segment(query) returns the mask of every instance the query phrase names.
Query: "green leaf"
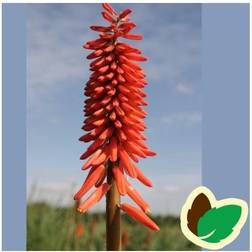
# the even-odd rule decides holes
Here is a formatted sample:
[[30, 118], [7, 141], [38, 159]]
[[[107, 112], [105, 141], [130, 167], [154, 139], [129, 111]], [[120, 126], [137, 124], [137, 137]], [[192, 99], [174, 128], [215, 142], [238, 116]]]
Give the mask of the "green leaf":
[[207, 211], [199, 220], [197, 226], [197, 234], [202, 240], [213, 243], [216, 243], [226, 238], [233, 232], [233, 228], [238, 222], [240, 218], [241, 214], [241, 207], [237, 205], [228, 205], [221, 207], [217, 208], [213, 208]]

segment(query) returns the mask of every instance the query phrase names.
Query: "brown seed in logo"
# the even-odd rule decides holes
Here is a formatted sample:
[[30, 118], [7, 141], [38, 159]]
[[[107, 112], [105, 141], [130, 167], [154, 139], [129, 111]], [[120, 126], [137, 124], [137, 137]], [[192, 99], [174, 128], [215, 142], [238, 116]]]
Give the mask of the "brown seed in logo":
[[211, 209], [211, 205], [209, 200], [207, 196], [205, 194], [201, 193], [194, 199], [191, 208], [188, 212], [187, 217], [188, 224], [187, 224], [190, 231], [196, 235], [197, 235], [197, 224], [200, 217], [204, 215], [204, 213], [210, 209]]

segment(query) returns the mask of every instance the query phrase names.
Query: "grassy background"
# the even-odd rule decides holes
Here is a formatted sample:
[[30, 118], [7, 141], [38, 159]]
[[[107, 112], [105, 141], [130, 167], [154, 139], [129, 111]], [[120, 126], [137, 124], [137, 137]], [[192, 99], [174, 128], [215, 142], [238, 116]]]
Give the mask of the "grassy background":
[[[105, 250], [105, 213], [87, 213], [83, 215], [78, 214], [73, 207], [54, 207], [44, 203], [29, 203], [27, 207], [27, 250]], [[134, 221], [124, 214], [122, 217], [122, 250], [199, 250], [199, 248], [188, 241], [183, 235], [180, 229], [179, 218], [171, 216], [152, 216], [161, 229], [159, 232], [154, 232]]]

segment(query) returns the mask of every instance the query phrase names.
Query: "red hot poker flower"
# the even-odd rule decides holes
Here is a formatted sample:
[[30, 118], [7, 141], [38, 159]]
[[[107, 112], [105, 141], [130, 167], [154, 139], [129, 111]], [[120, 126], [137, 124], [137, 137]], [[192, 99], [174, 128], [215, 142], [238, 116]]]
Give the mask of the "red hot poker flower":
[[141, 196], [136, 189], [134, 189], [128, 182], [127, 185], [127, 193], [132, 200], [135, 201], [136, 204], [146, 213], [150, 213], [149, 205], [147, 204]]
[[76, 200], [80, 200], [80, 198], [102, 178], [104, 173], [105, 169], [104, 165], [101, 165], [97, 167], [93, 167], [90, 171], [90, 172], [87, 177], [79, 191], [75, 194], [74, 199]]
[[131, 216], [131, 217], [137, 221], [141, 222], [144, 225], [150, 228], [155, 231], [159, 231], [160, 230], [158, 226], [142, 211], [141, 210], [134, 207], [126, 203], [124, 203], [120, 205], [121, 209]]
[[146, 95], [143, 89], [147, 84], [144, 71], [137, 62], [143, 62], [147, 60], [142, 54], [140, 50], [125, 42], [119, 41], [120, 38], [132, 40], [140, 40], [144, 37], [140, 34], [135, 34], [131, 32], [137, 25], [130, 20], [131, 9], [125, 9], [121, 13], [117, 13], [109, 3], [102, 3], [104, 10], [101, 15], [110, 24], [103, 26], [93, 24], [90, 28], [94, 31], [98, 32], [99, 38], [88, 42], [82, 47], [92, 51], [86, 58], [92, 60], [90, 67], [91, 75], [83, 92], [88, 98], [85, 102], [84, 110], [86, 118], [82, 129], [88, 132], [78, 140], [85, 142], [92, 142], [85, 152], [80, 158], [83, 160], [88, 158], [81, 168], [84, 170], [91, 168], [88, 176], [79, 191], [75, 194], [74, 198], [78, 200], [88, 191], [94, 186], [99, 187], [87, 200], [80, 204], [79, 211], [84, 212], [99, 200], [110, 189], [108, 184], [102, 184], [107, 174], [109, 168], [108, 163], [112, 164], [111, 169], [118, 191], [121, 196], [128, 195], [140, 206], [141, 210], [136, 209], [126, 204], [122, 204], [121, 208], [131, 216], [145, 225], [155, 230], [159, 229], [154, 222], [149, 219], [144, 212], [149, 212], [149, 206], [135, 189], [130, 184], [125, 176], [126, 174], [133, 178], [136, 178], [145, 185], [151, 187], [152, 183], [135, 164], [140, 158], [144, 158], [155, 155], [144, 142], [146, 139], [143, 133], [146, 127], [143, 119], [148, 115], [142, 108], [148, 104], [145, 100]]
[[101, 200], [101, 199], [106, 193], [109, 190], [110, 186], [106, 182], [99, 187], [83, 202], [78, 206], [78, 211], [82, 213], [86, 212], [86, 211], [96, 203]]

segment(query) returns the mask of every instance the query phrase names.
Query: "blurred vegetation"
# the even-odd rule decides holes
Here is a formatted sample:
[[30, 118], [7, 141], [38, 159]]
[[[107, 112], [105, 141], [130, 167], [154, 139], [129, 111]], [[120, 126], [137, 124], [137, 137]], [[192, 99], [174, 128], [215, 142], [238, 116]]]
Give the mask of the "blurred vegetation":
[[[54, 207], [44, 203], [29, 203], [27, 208], [27, 250], [105, 250], [105, 213], [87, 213], [83, 215], [78, 214], [73, 207]], [[122, 214], [122, 250], [200, 250], [199, 248], [188, 241], [183, 235], [180, 229], [179, 218], [171, 216], [152, 216], [161, 229], [159, 232], [153, 232], [147, 228], [129, 218], [128, 216]]]

